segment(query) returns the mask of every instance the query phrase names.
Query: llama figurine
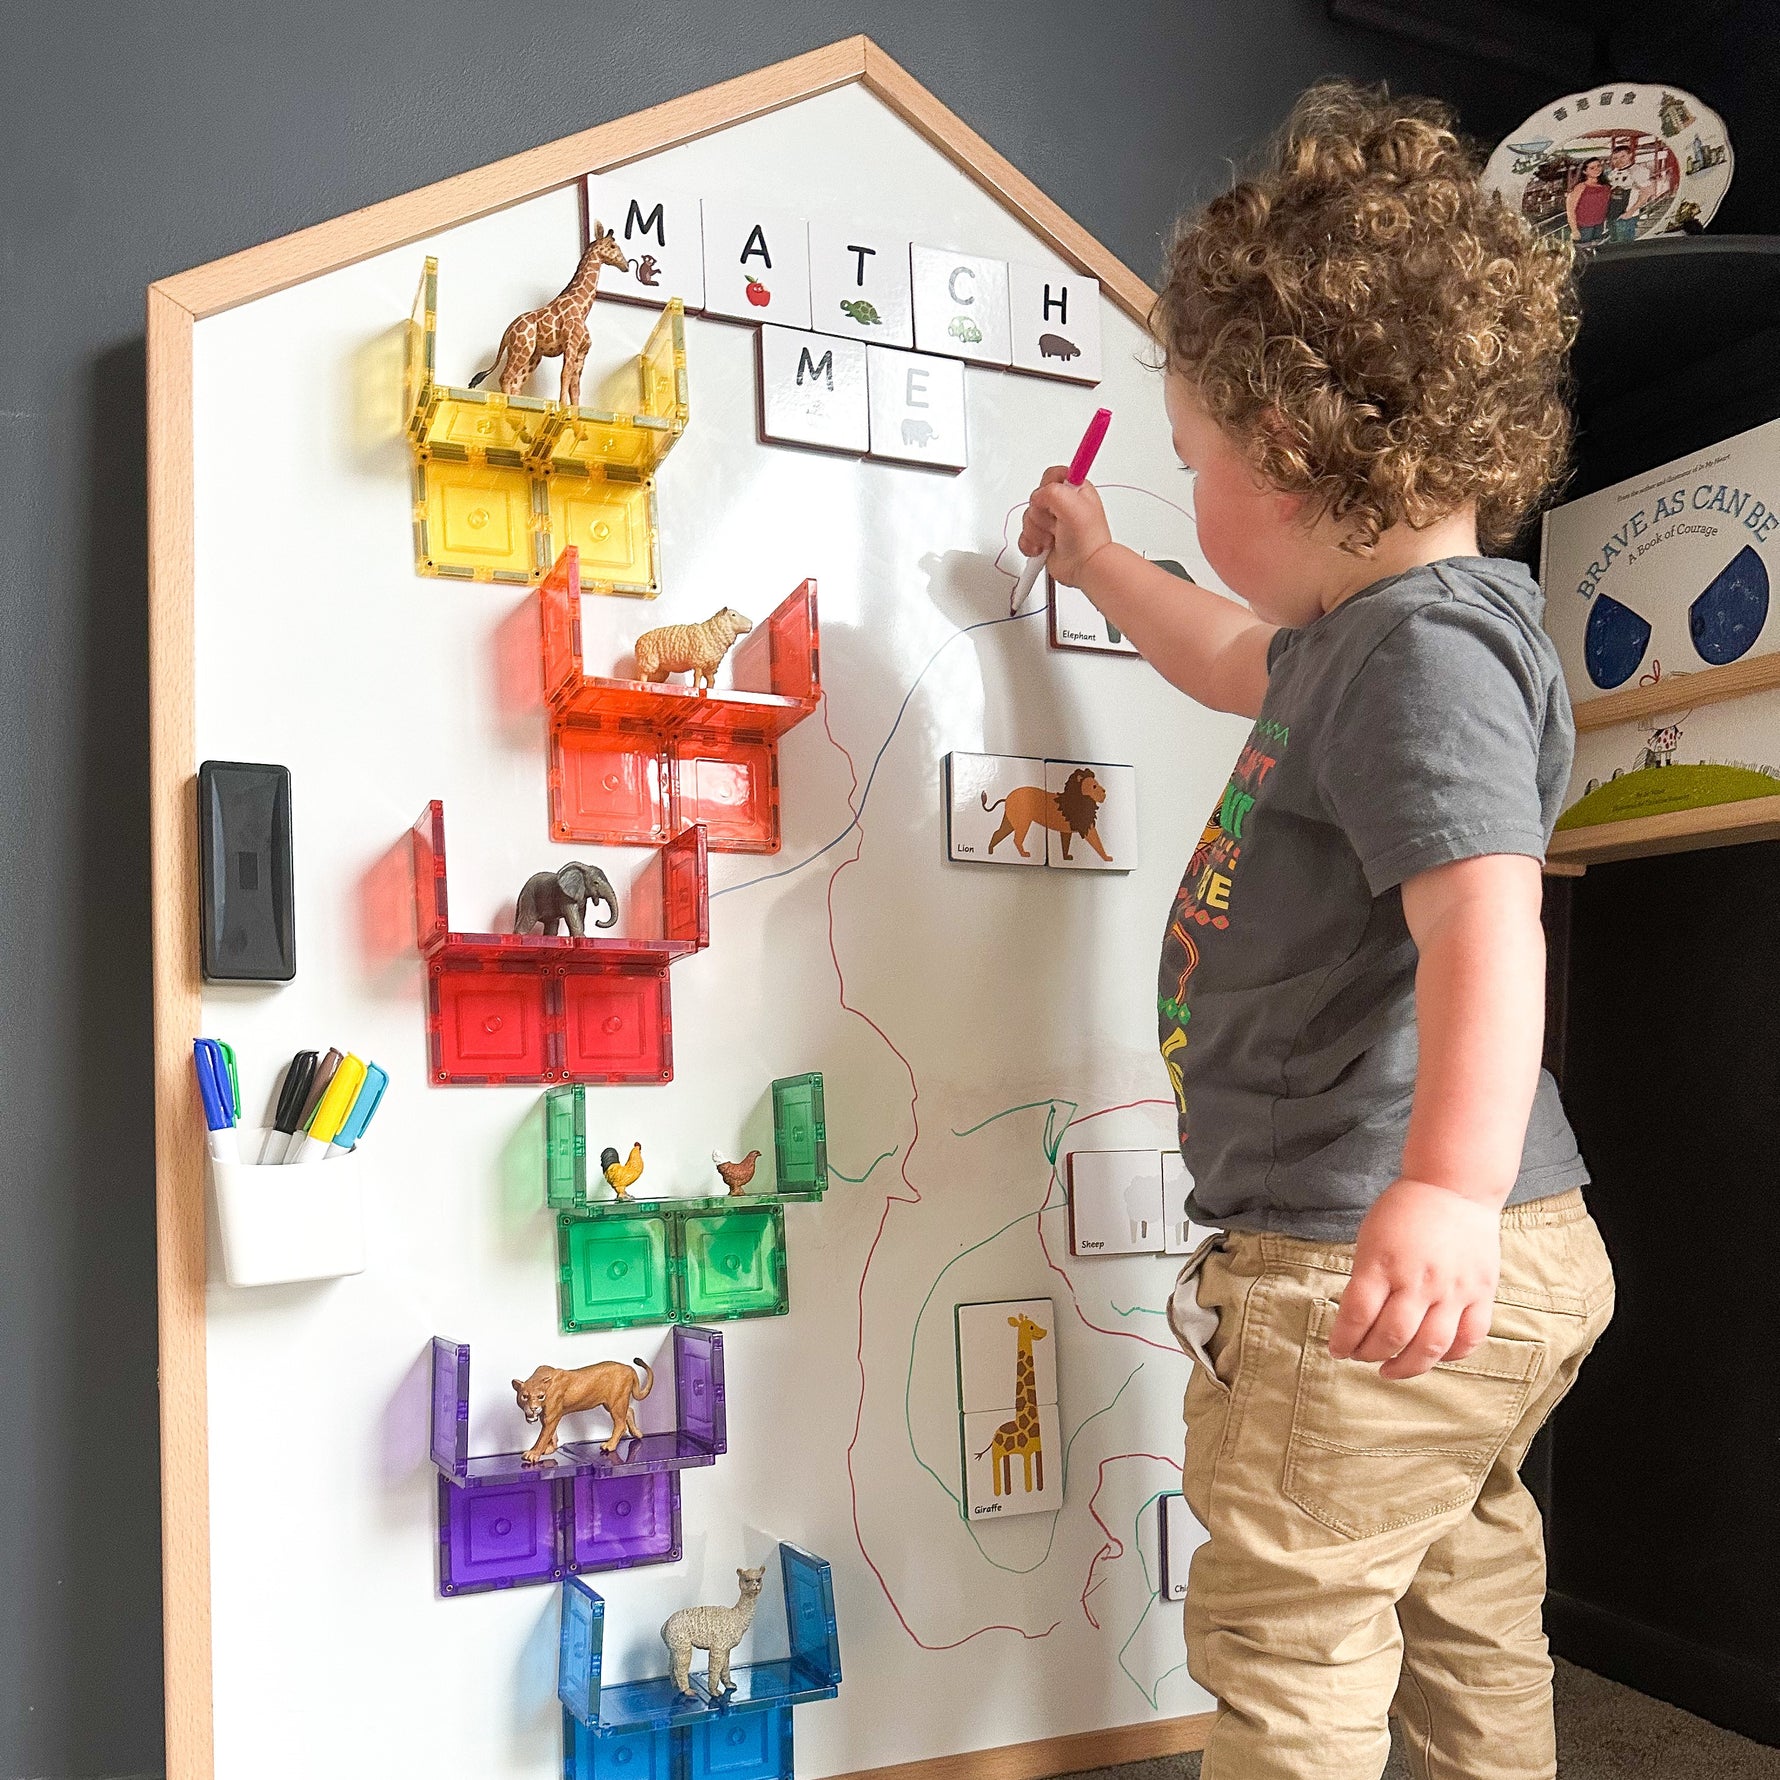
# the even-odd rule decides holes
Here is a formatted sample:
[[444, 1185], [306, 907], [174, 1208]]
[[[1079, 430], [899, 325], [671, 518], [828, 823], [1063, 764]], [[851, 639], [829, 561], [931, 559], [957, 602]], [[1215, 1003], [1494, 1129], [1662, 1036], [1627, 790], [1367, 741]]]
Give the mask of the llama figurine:
[[730, 1655], [749, 1628], [761, 1590], [764, 1567], [737, 1569], [740, 1593], [735, 1607], [698, 1606], [677, 1610], [664, 1622], [660, 1633], [670, 1652], [672, 1680], [678, 1694], [693, 1695], [689, 1668], [694, 1648], [709, 1652], [708, 1684], [711, 1694], [732, 1692], [735, 1686], [730, 1677]]

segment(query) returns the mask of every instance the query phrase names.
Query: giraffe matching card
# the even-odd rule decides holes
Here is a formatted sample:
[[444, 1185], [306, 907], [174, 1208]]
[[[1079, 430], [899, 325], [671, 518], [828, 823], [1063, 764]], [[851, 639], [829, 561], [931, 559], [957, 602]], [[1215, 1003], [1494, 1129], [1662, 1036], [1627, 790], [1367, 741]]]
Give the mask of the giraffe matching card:
[[809, 225], [810, 276], [812, 324], [819, 331], [859, 338], [878, 345], [908, 348], [914, 343], [909, 239], [884, 232], [819, 218]]
[[1163, 1253], [1166, 1234], [1161, 1151], [1149, 1150], [1073, 1151], [1066, 1157], [1071, 1252], [1078, 1257]]
[[964, 366], [960, 361], [870, 344], [866, 348], [872, 457], [960, 470], [967, 466]]
[[911, 249], [915, 342], [919, 350], [1005, 367], [1011, 361], [1007, 262], [917, 245]]
[[1012, 364], [1016, 370], [1096, 385], [1101, 377], [1100, 287], [1097, 280], [1083, 275], [1059, 273], [1015, 262], [1008, 269], [1009, 306]]
[[705, 285], [700, 199], [663, 188], [630, 170], [588, 177], [585, 189], [586, 225], [602, 224], [613, 232], [630, 261], [627, 270], [608, 269], [602, 279], [601, 294], [659, 306], [678, 296], [689, 313], [704, 309]]
[[866, 452], [870, 439], [866, 370], [867, 348], [860, 342], [767, 324], [758, 332], [760, 425], [762, 440], [858, 454]]
[[811, 322], [808, 225], [803, 217], [777, 209], [706, 199], [701, 207], [706, 313], [734, 320], [807, 329]]
[[1057, 1511], [1063, 1500], [1063, 1455], [1057, 1399], [1056, 1321], [1052, 1299], [1032, 1299], [956, 1305], [954, 1313], [958, 1368], [964, 1515], [969, 1521]]

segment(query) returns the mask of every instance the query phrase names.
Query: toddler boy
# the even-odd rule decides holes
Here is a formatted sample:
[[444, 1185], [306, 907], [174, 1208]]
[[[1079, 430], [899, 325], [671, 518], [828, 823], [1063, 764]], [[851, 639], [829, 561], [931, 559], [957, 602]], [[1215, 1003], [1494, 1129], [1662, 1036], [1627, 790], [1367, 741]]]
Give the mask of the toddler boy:
[[1573, 726], [1538, 587], [1519, 564], [1495, 556], [1560, 474], [1568, 443], [1564, 361], [1576, 325], [1569, 262], [1489, 194], [1441, 107], [1334, 83], [1301, 98], [1268, 164], [1177, 230], [1154, 319], [1176, 451], [1191, 471], [1201, 551], [1246, 607], [1173, 577], [1112, 541], [1098, 496], [1050, 470], [1028, 507], [1019, 545], [1092, 599], [1162, 675], [1201, 703], [1256, 720], [1171, 907], [1158, 981], [1161, 1047], [1176, 1094], [1195, 1219], [1220, 1231], [1187, 1263], [1170, 1317], [1191, 1358], [1184, 1491], [1208, 1538], [1193, 1557], [1185, 1615], [1190, 1672], [1218, 1701], [1203, 1780], [1378, 1780], [1395, 1711], [1420, 1780], [1546, 1780], [1555, 1773], [1540, 1517], [1517, 1473], [1522, 1457], [1612, 1314], [1612, 1269], [1579, 1190], [1588, 1177], [1542, 1054], [1541, 864], [1570, 770]]

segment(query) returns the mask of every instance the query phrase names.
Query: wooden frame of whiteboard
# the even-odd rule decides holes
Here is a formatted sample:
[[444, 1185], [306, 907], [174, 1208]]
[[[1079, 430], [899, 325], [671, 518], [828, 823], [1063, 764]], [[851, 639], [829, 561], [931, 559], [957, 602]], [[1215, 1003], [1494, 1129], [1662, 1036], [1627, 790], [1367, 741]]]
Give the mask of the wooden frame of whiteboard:
[[[1108, 297], [1142, 324], [1155, 297], [1149, 287], [867, 37], [855, 36], [159, 281], [147, 293], [151, 826], [166, 1752], [167, 1780], [214, 1780], [206, 1360], [205, 1141], [187, 1060], [201, 1005], [196, 894], [194, 583], [193, 327], [200, 320], [605, 170], [848, 84], [864, 85], [1071, 264], [1099, 280]], [[877, 1770], [886, 1780], [1024, 1780], [1203, 1748], [1208, 1714], [1129, 1725]]]

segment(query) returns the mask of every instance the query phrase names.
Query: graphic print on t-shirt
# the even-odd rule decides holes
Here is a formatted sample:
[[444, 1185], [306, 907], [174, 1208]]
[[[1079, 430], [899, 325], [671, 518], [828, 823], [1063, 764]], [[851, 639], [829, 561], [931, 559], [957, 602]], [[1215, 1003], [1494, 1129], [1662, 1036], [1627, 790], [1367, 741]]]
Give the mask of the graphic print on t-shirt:
[[1270, 773], [1277, 767], [1289, 737], [1289, 727], [1260, 718], [1241, 753], [1216, 810], [1205, 825], [1173, 903], [1162, 949], [1158, 986], [1159, 1042], [1174, 1092], [1184, 1141], [1187, 1109], [1179, 1053], [1186, 1047], [1190, 1016], [1190, 983], [1211, 934], [1229, 930], [1233, 886], [1245, 843], [1245, 827]]

